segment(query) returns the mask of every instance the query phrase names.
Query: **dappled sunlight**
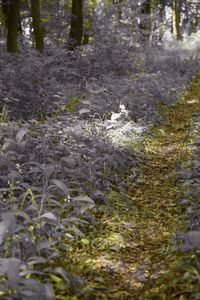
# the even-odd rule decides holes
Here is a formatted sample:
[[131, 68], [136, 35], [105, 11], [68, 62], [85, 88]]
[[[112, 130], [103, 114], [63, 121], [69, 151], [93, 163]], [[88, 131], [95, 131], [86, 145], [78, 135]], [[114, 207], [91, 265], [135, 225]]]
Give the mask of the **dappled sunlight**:
[[188, 99], [184, 100], [187, 102], [185, 103], [192, 104], [199, 104], [199, 100], [196, 98], [192, 99]]

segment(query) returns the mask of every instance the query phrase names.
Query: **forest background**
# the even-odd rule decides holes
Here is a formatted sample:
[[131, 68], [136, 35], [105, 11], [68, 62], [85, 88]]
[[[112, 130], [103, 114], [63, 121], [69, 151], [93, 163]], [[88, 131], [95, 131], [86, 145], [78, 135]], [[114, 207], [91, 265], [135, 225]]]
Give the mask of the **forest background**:
[[[108, 216], [113, 209], [113, 200], [108, 195], [111, 190], [126, 194], [127, 189], [142, 183], [139, 173], [142, 154], [138, 150], [136, 146], [150, 128], [164, 120], [160, 112], [176, 102], [182, 95], [200, 67], [200, 2], [184, 0], [148, 0], [144, 1], [130, 0], [125, 1], [77, 0], [68, 1], [60, 0], [0, 0], [0, 7], [0, 149], [0, 267], [2, 299], [80, 299], [95, 299], [94, 293], [103, 285], [99, 276], [96, 280], [95, 286], [85, 289], [88, 276], [73, 271], [71, 252], [83, 247], [90, 248], [93, 242], [86, 237], [98, 221]], [[115, 235], [115, 239], [121, 239], [121, 235]]]

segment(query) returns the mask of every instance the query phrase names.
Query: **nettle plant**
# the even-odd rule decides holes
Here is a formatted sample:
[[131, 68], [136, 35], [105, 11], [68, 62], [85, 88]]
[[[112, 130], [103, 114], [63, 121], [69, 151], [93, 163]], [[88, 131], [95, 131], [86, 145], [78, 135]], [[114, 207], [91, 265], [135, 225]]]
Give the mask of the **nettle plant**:
[[[72, 134], [64, 137], [63, 133], [59, 136], [58, 132], [50, 124], [44, 125], [36, 123], [24, 123], [20, 126], [15, 123], [2, 124], [0, 128], [1, 132], [0, 165], [0, 251], [1, 257], [0, 261], [1, 289], [6, 299], [22, 299], [42, 297], [46, 299], [55, 299], [50, 281], [52, 274], [61, 277], [69, 289], [76, 282], [80, 283], [63, 268], [47, 266], [53, 265], [55, 260], [63, 260], [63, 251], [69, 247], [70, 243], [84, 236], [85, 226], [94, 224], [95, 219], [94, 214], [98, 209], [97, 205], [105, 205], [106, 201], [104, 193], [111, 185], [121, 181], [120, 176], [131, 162], [131, 157], [123, 158], [123, 153], [114, 149], [110, 144], [99, 140]], [[108, 179], [112, 176], [112, 181]], [[67, 257], [65, 263], [67, 267]]]
[[[17, 129], [12, 126], [10, 128], [6, 128], [7, 136], [3, 134], [3, 140], [0, 158], [1, 164], [1, 174], [0, 178], [1, 184], [0, 194], [1, 202], [0, 242], [1, 242], [0, 250], [2, 259], [0, 261], [0, 273], [2, 277], [1, 286], [1, 290], [7, 291], [13, 297], [20, 297], [26, 299], [30, 296], [36, 296], [38, 287], [38, 292], [41, 298], [41, 288], [46, 295], [46, 299], [52, 289], [49, 284], [42, 285], [33, 278], [36, 275], [42, 278], [55, 270], [42, 269], [35, 266], [48, 264], [47, 262], [52, 261], [60, 255], [60, 249], [67, 247], [67, 243], [83, 235], [81, 228], [83, 224], [87, 223], [90, 216], [89, 212], [95, 205], [94, 201], [89, 197], [85, 195], [70, 196], [71, 192], [64, 181], [59, 174], [62, 167], [56, 159], [56, 147], [51, 149], [48, 146], [48, 141], [38, 139], [30, 135], [27, 128]], [[65, 274], [62, 270], [62, 276]]]

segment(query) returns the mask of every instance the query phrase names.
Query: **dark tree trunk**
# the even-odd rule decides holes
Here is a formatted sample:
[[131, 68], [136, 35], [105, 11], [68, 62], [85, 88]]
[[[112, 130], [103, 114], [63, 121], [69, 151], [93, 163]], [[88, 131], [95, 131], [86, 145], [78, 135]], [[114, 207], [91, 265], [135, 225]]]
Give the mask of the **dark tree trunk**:
[[182, 38], [180, 26], [180, 9], [178, 3], [178, 1], [177, 0], [173, 0], [172, 15], [172, 21], [173, 31], [173, 35], [177, 38], [175, 39], [181, 40]]
[[3, 24], [6, 29], [8, 28], [8, 24], [9, 12], [10, 2], [9, 4], [8, 0], [2, 0], [2, 6], [3, 20]]
[[83, 36], [83, 0], [72, 0], [72, 12], [71, 19], [70, 38], [70, 47], [73, 48], [82, 44]]
[[4, 0], [2, 2], [2, 10], [4, 15], [5, 25], [5, 26], [7, 30], [7, 51], [12, 53], [16, 53], [18, 49], [18, 44], [17, 40], [18, 34], [20, 31], [21, 26], [20, 23], [20, 8], [21, 0], [14, 0], [10, 1]]
[[145, 7], [145, 13], [148, 15], [152, 14], [151, 13], [152, 3], [151, 2], [153, 1], [149, 0], [146, 0]]
[[42, 51], [44, 47], [44, 38], [43, 33], [40, 22], [40, 0], [31, 0], [31, 5], [32, 23], [34, 33], [35, 41], [35, 48], [40, 51]]
[[151, 35], [151, 26], [152, 28], [151, 20], [152, 8], [153, 4], [153, 0], [146, 0], [143, 4], [141, 9], [141, 13], [145, 15], [145, 17], [140, 24], [140, 28], [144, 31], [143, 32], [144, 37], [149, 39]]

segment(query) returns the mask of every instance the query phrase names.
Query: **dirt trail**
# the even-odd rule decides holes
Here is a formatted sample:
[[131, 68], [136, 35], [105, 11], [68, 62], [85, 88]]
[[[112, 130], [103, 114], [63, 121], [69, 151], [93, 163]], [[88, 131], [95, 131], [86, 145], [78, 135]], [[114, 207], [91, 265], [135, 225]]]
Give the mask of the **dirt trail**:
[[98, 222], [83, 239], [76, 243], [69, 250], [67, 254], [71, 262], [71, 271], [82, 275], [89, 283], [83, 289], [84, 293], [80, 292], [79, 296], [68, 296], [63, 292], [59, 292], [58, 299], [136, 299], [140, 300], [151, 299], [165, 300], [176, 299], [187, 299], [182, 291], [183, 286], [178, 283], [183, 274], [174, 268], [181, 261], [181, 257], [171, 250], [174, 242], [173, 237], [177, 229], [184, 229], [184, 215], [176, 200], [182, 189], [175, 175], [176, 164], [186, 162], [191, 154], [187, 146], [192, 137], [190, 133], [191, 123], [193, 114], [199, 110], [199, 86], [200, 78], [197, 77], [191, 85], [186, 96], [176, 105], [169, 107], [162, 106], [160, 109], [165, 117], [162, 123], [151, 128], [145, 138], [137, 147], [142, 154], [139, 164], [140, 180], [134, 188], [130, 179], [130, 188], [127, 192], [112, 191], [109, 195], [114, 211], [102, 211], [97, 214]]

